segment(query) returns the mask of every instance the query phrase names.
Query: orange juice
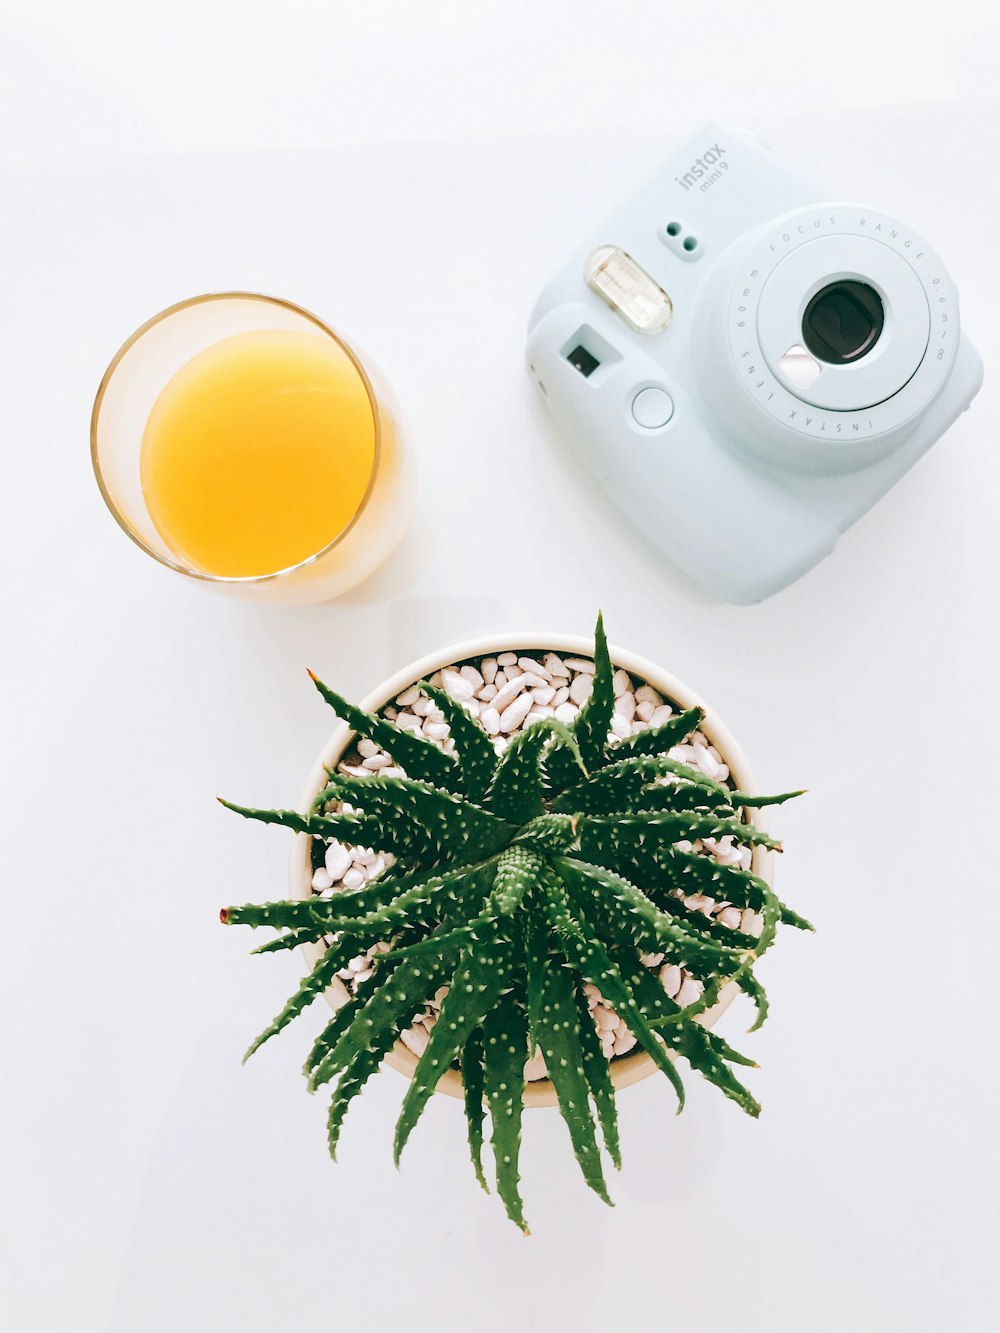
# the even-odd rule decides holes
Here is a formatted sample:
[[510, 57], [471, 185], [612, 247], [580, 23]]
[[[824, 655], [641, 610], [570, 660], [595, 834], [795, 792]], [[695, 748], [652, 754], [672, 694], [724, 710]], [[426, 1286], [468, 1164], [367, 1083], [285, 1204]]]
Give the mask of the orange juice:
[[270, 574], [297, 564], [327, 547], [351, 522], [368, 492], [376, 460], [376, 430], [373, 406], [366, 381], [346, 350], [330, 336], [290, 330], [264, 330], [233, 335], [201, 351], [176, 372], [160, 393], [149, 414], [141, 442], [140, 477], [145, 502], [154, 525], [175, 556], [203, 573], [224, 577], [248, 577]]

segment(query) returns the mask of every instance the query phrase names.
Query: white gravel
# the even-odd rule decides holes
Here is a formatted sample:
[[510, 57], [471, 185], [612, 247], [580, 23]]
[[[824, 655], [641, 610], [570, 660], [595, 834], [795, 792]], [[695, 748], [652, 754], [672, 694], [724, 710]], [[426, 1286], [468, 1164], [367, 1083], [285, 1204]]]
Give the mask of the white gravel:
[[[476, 717], [501, 754], [513, 736], [537, 718], [551, 716], [565, 723], [572, 721], [592, 691], [594, 661], [549, 652], [544, 655], [506, 652], [446, 668], [430, 678]], [[325, 864], [313, 873], [312, 888], [321, 897], [330, 898], [342, 889], [360, 888], [383, 873], [396, 858], [331, 840], [326, 847]], [[611, 736], [622, 739], [648, 728], [663, 725], [676, 709], [650, 685], [618, 668], [614, 677], [615, 704]], [[455, 751], [442, 710], [414, 685], [407, 688], [381, 711], [399, 726], [428, 739], [448, 754]], [[604, 1054], [609, 1059], [627, 1054], [637, 1043], [623, 1021], [592, 985], [584, 988]], [[724, 758], [701, 731], [696, 731], [685, 744], [674, 746], [669, 755], [722, 783], [730, 777]], [[658, 975], [666, 993], [682, 1006], [695, 1002], [703, 991], [702, 983], [674, 964], [666, 964], [662, 954], [643, 954], [639, 960]], [[361, 739], [344, 756], [337, 769], [346, 774], [406, 776], [372, 740]], [[687, 895], [684, 902], [724, 925], [757, 936], [763, 925], [759, 914], [701, 895]], [[678, 848], [716, 859], [720, 864], [751, 868], [752, 850], [729, 837], [678, 842]], [[418, 1056], [426, 1046], [447, 988], [443, 986], [401, 1039]], [[337, 974], [351, 993], [372, 974], [379, 953], [388, 951], [390, 942], [380, 942]], [[537, 1054], [526, 1067], [527, 1078], [545, 1077], [544, 1063]]]

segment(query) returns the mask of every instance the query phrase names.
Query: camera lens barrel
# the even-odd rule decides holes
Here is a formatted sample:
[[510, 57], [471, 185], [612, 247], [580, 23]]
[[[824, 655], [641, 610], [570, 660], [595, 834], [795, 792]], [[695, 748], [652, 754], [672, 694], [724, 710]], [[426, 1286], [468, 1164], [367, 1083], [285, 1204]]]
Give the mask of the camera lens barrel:
[[[740, 449], [802, 472], [834, 472], [855, 468], [887, 454], [910, 422], [927, 407], [948, 380], [959, 346], [958, 294], [938, 257], [917, 234], [886, 216], [854, 205], [813, 205], [786, 215], [749, 237], [720, 268], [699, 322], [702, 373], [712, 380], [712, 400]], [[719, 319], [724, 323], [725, 356], [719, 357]]]

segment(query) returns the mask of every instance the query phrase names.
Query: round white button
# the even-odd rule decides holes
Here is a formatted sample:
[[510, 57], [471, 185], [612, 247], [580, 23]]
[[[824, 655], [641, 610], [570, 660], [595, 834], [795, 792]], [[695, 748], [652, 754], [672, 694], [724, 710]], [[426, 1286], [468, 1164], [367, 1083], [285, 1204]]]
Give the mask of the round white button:
[[670, 396], [664, 389], [651, 386], [639, 391], [632, 400], [631, 410], [635, 422], [644, 429], [653, 430], [661, 428], [669, 422], [673, 414], [674, 404]]

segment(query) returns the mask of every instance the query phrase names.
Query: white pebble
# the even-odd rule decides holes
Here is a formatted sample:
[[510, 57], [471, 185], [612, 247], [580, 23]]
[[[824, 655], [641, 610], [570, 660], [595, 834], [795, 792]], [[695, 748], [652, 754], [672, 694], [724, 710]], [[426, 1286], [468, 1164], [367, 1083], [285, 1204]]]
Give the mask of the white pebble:
[[593, 688], [593, 677], [581, 673], [574, 678], [570, 687], [570, 699], [580, 707], [589, 697]]
[[362, 869], [353, 866], [342, 876], [342, 881], [344, 888], [351, 890], [360, 888], [367, 882], [367, 877]]
[[349, 971], [353, 976], [367, 969], [369, 965], [369, 958], [365, 953], [354, 957], [350, 960], [347, 965]]
[[498, 670], [494, 678], [493, 682], [499, 689], [506, 683], [508, 678], [505, 670]]
[[407, 775], [402, 767], [392, 765], [381, 770], [380, 776], [387, 778], [405, 778]]
[[564, 703], [569, 697], [569, 690], [568, 686], [560, 686], [556, 691], [551, 701], [552, 707], [557, 707]]
[[595, 665], [593, 661], [577, 658], [566, 658], [565, 665], [574, 671], [593, 674], [595, 669]]
[[620, 697], [630, 689], [630, 679], [627, 672], [620, 668], [614, 672], [613, 681], [613, 693], [616, 698]]
[[570, 674], [570, 670], [561, 659], [555, 653], [548, 653], [544, 660], [544, 665], [550, 676], [553, 677], [568, 678]]
[[525, 682], [527, 678], [522, 676], [521, 678], [507, 682], [499, 690], [492, 701], [492, 706], [501, 714], [508, 706], [522, 691], [525, 687]]
[[509, 651], [498, 655], [497, 660], [500, 666], [504, 668], [517, 664], [517, 655]]
[[664, 725], [670, 718], [673, 714], [673, 710], [670, 705], [663, 704], [656, 707], [649, 719], [650, 727], [658, 727]]
[[429, 697], [422, 696], [410, 706], [410, 712], [419, 717], [425, 717], [430, 715], [437, 707]]
[[474, 691], [472, 683], [461, 674], [451, 669], [445, 669], [442, 673], [443, 688], [456, 702], [464, 702], [473, 697]]
[[480, 664], [480, 670], [487, 685], [493, 682], [498, 670], [498, 663], [496, 658], [489, 657], [484, 659]]
[[723, 925], [735, 929], [739, 929], [741, 924], [741, 914], [740, 910], [733, 906], [727, 906], [716, 914], [716, 919]]
[[387, 754], [381, 753], [377, 753], [362, 760], [362, 766], [369, 771], [377, 771], [386, 767], [391, 766], [392, 760]]
[[694, 1003], [701, 998], [704, 988], [702, 982], [688, 975], [682, 983], [675, 999], [682, 1008]]
[[639, 955], [639, 960], [642, 965], [649, 968], [654, 968], [658, 967], [663, 963], [664, 953], [644, 953]]
[[626, 1028], [621, 1028], [616, 1035], [614, 1045], [614, 1055], [619, 1056], [624, 1055], [636, 1045], [636, 1039], [632, 1033]]
[[533, 698], [538, 704], [547, 705], [551, 703], [555, 695], [556, 691], [554, 687], [550, 685], [546, 685], [533, 688], [531, 692]]
[[627, 722], [631, 722], [635, 714], [636, 708], [636, 703], [634, 695], [630, 692], [626, 692], [617, 697], [615, 701], [614, 708], [615, 714], [621, 717]]
[[373, 757], [381, 753], [380, 749], [375, 742], [368, 738], [363, 738], [358, 741], [357, 748], [360, 755], [364, 758]]
[[575, 705], [569, 702], [564, 702], [555, 708], [554, 715], [557, 720], [565, 724], [571, 723], [577, 715], [579, 710]]
[[449, 735], [449, 727], [444, 723], [437, 723], [429, 722], [424, 725], [423, 731], [426, 736], [434, 740], [442, 740]]
[[521, 694], [500, 714], [500, 731], [508, 733], [514, 731], [526, 717], [532, 706], [532, 700], [530, 694]]
[[409, 707], [423, 697], [421, 691], [417, 685], [412, 685], [396, 697], [396, 704], [403, 708]]
[[518, 664], [523, 671], [538, 676], [547, 683], [551, 678], [551, 674], [546, 667], [533, 658], [526, 656], [518, 657]]
[[487, 683], [478, 691], [477, 698], [483, 702], [487, 702], [493, 699], [498, 692], [498, 687], [492, 683]]
[[642, 702], [651, 702], [654, 706], [658, 706], [662, 703], [662, 699], [659, 693], [647, 683], [643, 683], [635, 691], [637, 701]]
[[494, 737], [500, 730], [500, 716], [496, 708], [492, 707], [485, 708], [480, 716], [480, 722], [487, 734]]
[[350, 852], [339, 842], [333, 841], [327, 846], [325, 854], [325, 865], [333, 881], [338, 881], [350, 867], [352, 860]]
[[314, 871], [311, 882], [313, 890], [320, 892], [332, 888], [333, 879], [328, 870], [324, 867], [319, 867]]
[[547, 719], [553, 715], [553, 711], [550, 707], [538, 705], [531, 708], [525, 719], [525, 726], [537, 721]]
[[597, 1007], [594, 1011], [594, 1020], [599, 1031], [603, 1032], [617, 1029], [620, 1024], [620, 1020], [616, 1014], [608, 1008], [602, 1005]]
[[742, 912], [741, 921], [741, 929], [744, 933], [755, 936], [759, 936], [763, 927], [763, 916], [750, 909], [746, 909]]
[[396, 720], [396, 725], [401, 729], [413, 732], [420, 732], [422, 725], [421, 718], [415, 715], [411, 712], [400, 712]]
[[400, 1039], [411, 1052], [419, 1057], [425, 1051], [429, 1041], [429, 1034], [423, 1026], [415, 1025], [400, 1034]]
[[371, 967], [364, 970], [354, 975], [353, 979], [355, 986], [359, 986], [369, 979], [373, 975]]
[[611, 730], [617, 739], [622, 740], [628, 738], [632, 733], [632, 724], [625, 718], [619, 714], [615, 713], [612, 717], [611, 724]]
[[467, 663], [460, 668], [460, 673], [473, 687], [473, 692], [478, 691], [485, 684], [485, 679], [479, 670]]
[[648, 722], [651, 718], [655, 710], [655, 706], [650, 700], [643, 700], [637, 703], [635, 712], [638, 719], [644, 722]]
[[675, 998], [680, 990], [682, 979], [681, 968], [675, 964], [664, 965], [659, 974], [662, 986], [668, 997]]
[[523, 672], [517, 679], [523, 688], [533, 689], [546, 686], [548, 683], [544, 677], [528, 672]]

